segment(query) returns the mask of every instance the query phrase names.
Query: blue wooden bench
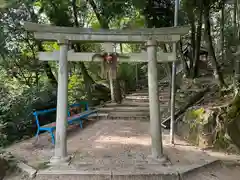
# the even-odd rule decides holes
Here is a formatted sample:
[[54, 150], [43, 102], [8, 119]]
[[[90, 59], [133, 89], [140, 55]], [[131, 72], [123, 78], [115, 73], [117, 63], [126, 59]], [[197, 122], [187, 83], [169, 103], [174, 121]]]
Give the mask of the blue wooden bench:
[[[84, 101], [80, 102], [81, 103], [71, 105], [68, 110], [68, 117], [67, 119], [68, 125], [72, 124], [76, 122], [79, 122], [80, 126], [80, 128], [83, 128], [83, 120], [85, 120], [89, 116], [93, 114], [96, 114], [97, 116], [97, 110], [89, 110], [89, 107], [87, 102]], [[41, 126], [40, 123], [39, 116], [41, 115], [45, 115], [52, 112], [56, 112], [56, 108], [53, 108], [51, 109], [42, 110], [38, 111], [34, 111], [33, 114], [34, 115], [37, 126], [37, 130], [36, 137], [38, 137], [40, 132], [43, 131], [48, 131], [51, 135], [52, 143], [55, 144], [54, 130], [56, 129], [56, 122], [52, 122], [52, 123]], [[84, 106], [84, 112], [79, 113], [72, 115], [71, 116], [70, 108], [75, 108], [80, 107], [83, 106]]]

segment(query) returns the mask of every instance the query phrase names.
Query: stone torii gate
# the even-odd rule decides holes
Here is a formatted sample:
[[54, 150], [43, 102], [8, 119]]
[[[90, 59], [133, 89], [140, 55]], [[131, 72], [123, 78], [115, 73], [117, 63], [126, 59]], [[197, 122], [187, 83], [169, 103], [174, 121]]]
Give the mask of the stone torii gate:
[[58, 41], [60, 47], [60, 51], [48, 52], [40, 52], [39, 56], [41, 60], [49, 61], [50, 60], [59, 61], [58, 82], [57, 108], [56, 131], [56, 139], [54, 155], [51, 160], [51, 163], [56, 164], [68, 161], [66, 134], [66, 128], [68, 95], [67, 91], [68, 85], [68, 61], [91, 61], [94, 53], [75, 53], [67, 50], [69, 42], [77, 42], [81, 41], [105, 43], [139, 43], [146, 42], [147, 52], [137, 54], [133, 53], [128, 54], [129, 58], [124, 58], [118, 59], [122, 62], [148, 62], [148, 77], [149, 95], [150, 117], [150, 130], [152, 146], [152, 158], [157, 159], [161, 159], [163, 155], [161, 127], [160, 108], [157, 75], [157, 62], [171, 62], [176, 61], [176, 52], [168, 53], [157, 53], [157, 42], [171, 43], [175, 43], [180, 40], [181, 35], [184, 35], [188, 33], [189, 29], [188, 27], [179, 27], [161, 28], [151, 29], [129, 30], [101, 30], [95, 31], [91, 29], [68, 27], [59, 27], [47, 25], [43, 25], [27, 22], [23, 25], [27, 31], [34, 32], [34, 37], [39, 40]]

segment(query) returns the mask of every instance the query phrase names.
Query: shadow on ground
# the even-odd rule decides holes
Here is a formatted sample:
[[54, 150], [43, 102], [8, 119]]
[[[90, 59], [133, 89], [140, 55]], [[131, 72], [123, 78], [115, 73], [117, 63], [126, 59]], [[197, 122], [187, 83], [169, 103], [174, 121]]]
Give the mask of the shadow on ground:
[[[68, 138], [67, 142], [68, 146], [68, 152], [72, 157], [70, 165], [79, 166], [83, 164], [94, 164], [97, 166], [103, 166], [111, 168], [114, 167], [127, 167], [139, 164], [148, 164], [148, 157], [151, 153], [151, 140], [148, 129], [149, 129], [149, 122], [129, 120], [100, 120], [102, 121], [89, 122], [84, 125], [84, 129], [80, 129], [78, 125], [75, 125], [68, 128]], [[41, 134], [37, 143], [35, 143], [36, 138], [34, 138], [17, 143], [6, 149], [19, 159], [31, 166], [38, 169], [42, 164], [46, 164], [53, 155], [54, 146], [51, 144], [51, 140], [48, 133]], [[176, 146], [168, 145], [169, 134], [168, 131], [164, 131], [163, 134], [164, 154], [166, 154], [172, 165], [188, 165], [200, 163], [214, 159], [212, 156], [196, 148], [183, 141], [176, 137]]]

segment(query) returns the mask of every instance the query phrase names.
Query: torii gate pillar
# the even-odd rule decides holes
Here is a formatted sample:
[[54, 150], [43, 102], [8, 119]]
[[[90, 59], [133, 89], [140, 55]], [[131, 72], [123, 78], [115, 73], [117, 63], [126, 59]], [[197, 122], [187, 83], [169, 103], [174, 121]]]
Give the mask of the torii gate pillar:
[[150, 158], [157, 159], [162, 158], [163, 154], [162, 141], [161, 127], [160, 110], [159, 96], [158, 89], [158, 85], [157, 64], [157, 41], [155, 40], [148, 40], [147, 43], [148, 63], [148, 79], [149, 99], [150, 119], [150, 132], [152, 144], [152, 157]]
[[51, 159], [50, 162], [53, 164], [57, 164], [63, 162], [67, 162], [69, 159], [67, 155], [67, 141], [66, 137], [67, 123], [68, 100], [68, 62], [67, 58], [68, 50], [68, 41], [66, 40], [61, 40], [60, 42], [59, 40], [60, 52], [59, 64], [58, 75], [58, 85], [57, 106], [56, 125], [55, 144], [55, 148], [54, 155]]

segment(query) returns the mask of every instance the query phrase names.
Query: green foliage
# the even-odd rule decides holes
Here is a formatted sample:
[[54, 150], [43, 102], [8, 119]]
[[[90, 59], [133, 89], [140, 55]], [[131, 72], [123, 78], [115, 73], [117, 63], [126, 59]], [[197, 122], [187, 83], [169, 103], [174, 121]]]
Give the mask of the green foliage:
[[84, 89], [84, 81], [82, 77], [82, 76], [74, 74], [69, 78], [68, 89], [68, 99], [70, 104], [77, 102], [83, 99], [86, 99], [86, 95]]
[[131, 13], [132, 6], [130, 1], [120, 0], [115, 1], [109, 0], [97, 0], [99, 1], [95, 1], [97, 8], [97, 12], [103, 17], [105, 22], [109, 23], [116, 18], [118, 18], [123, 17], [123, 16], [128, 14]]
[[136, 65], [132, 64], [125, 63], [121, 63], [118, 68], [118, 79], [124, 81], [125, 83], [125, 88], [130, 89], [134, 89], [136, 86]]
[[45, 0], [38, 0], [36, 3], [38, 2], [38, 6], [40, 6], [43, 11], [47, 16], [49, 18], [50, 22], [54, 22], [56, 25], [63, 26], [72, 26], [72, 24], [70, 20], [71, 18], [71, 13], [69, 10], [69, 6], [71, 5], [71, 1], [67, 1], [57, 0], [53, 1]]
[[1, 98], [0, 105], [0, 146], [4, 146], [10, 143], [21, 139], [26, 136], [28, 137], [35, 133], [36, 127], [34, 119], [33, 121], [32, 113], [34, 109], [40, 109], [47, 105], [49, 106], [56, 103], [56, 98], [51, 88], [47, 86], [40, 91], [35, 88], [26, 86], [13, 81], [2, 81], [1, 84], [1, 89], [0, 94]]
[[185, 116], [185, 120], [189, 121], [191, 128], [192, 129], [197, 127], [198, 125], [203, 123], [204, 121], [204, 115], [205, 111], [204, 108], [198, 108], [200, 109], [195, 109], [187, 111], [186, 115]]

